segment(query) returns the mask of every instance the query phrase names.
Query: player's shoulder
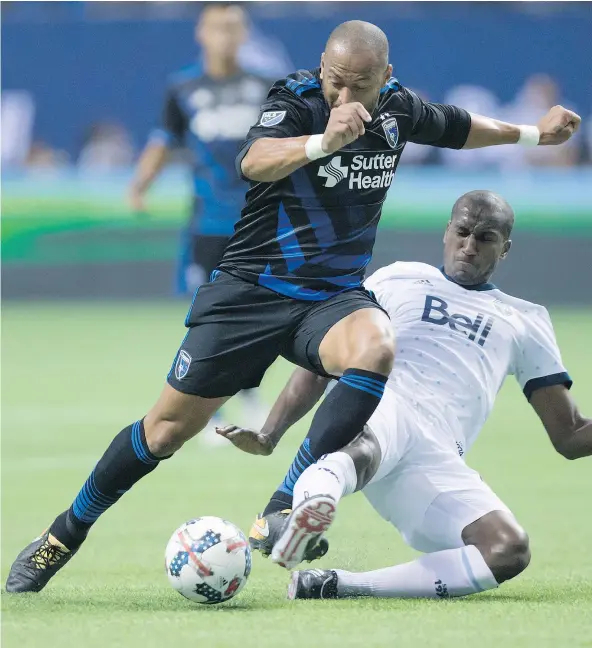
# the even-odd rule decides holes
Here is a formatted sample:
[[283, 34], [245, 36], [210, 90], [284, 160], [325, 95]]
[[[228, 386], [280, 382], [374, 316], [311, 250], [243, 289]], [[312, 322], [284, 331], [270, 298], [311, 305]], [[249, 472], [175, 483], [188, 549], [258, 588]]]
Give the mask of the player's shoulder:
[[301, 69], [274, 83], [269, 92], [269, 97], [278, 96], [285, 100], [302, 105], [306, 103], [306, 100], [315, 97], [322, 97], [321, 82], [320, 84], [319, 70], [309, 70]]
[[287, 91], [299, 97], [305, 96], [322, 94], [320, 78], [320, 72], [318, 69], [310, 70], [301, 69], [292, 74], [288, 75], [284, 80], [284, 86]]
[[411, 109], [413, 105], [418, 99], [417, 95], [401, 84], [397, 78], [391, 77], [381, 89], [379, 98], [378, 109], [382, 111], [387, 108], [400, 110]]
[[194, 64], [187, 65], [175, 71], [169, 75], [168, 79], [171, 84], [177, 84], [199, 79], [203, 76], [203, 67], [197, 63], [192, 63]]
[[421, 262], [409, 262], [397, 261], [375, 271], [365, 282], [365, 286], [374, 286], [382, 282], [392, 280], [411, 280], [430, 284], [432, 280], [441, 276], [439, 269], [429, 264]]
[[550, 321], [550, 317], [547, 308], [543, 305], [520, 298], [506, 293], [497, 288], [491, 293], [499, 303], [507, 308], [511, 309], [518, 313], [528, 322], [535, 324], [541, 320]]
[[167, 82], [169, 88], [174, 89], [198, 83], [203, 76], [203, 67], [197, 63], [185, 66], [169, 75]]

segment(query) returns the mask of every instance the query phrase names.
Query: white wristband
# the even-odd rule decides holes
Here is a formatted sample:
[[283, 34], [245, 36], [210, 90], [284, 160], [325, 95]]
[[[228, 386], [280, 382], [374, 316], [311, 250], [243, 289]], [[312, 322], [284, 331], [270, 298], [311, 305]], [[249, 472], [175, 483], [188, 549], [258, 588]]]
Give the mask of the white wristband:
[[540, 132], [538, 127], [530, 125], [519, 125], [520, 135], [517, 143], [522, 146], [529, 147], [538, 146], [540, 139]]
[[329, 154], [322, 149], [323, 134], [317, 134], [309, 137], [305, 144], [305, 154], [309, 160], [315, 160], [324, 157]]

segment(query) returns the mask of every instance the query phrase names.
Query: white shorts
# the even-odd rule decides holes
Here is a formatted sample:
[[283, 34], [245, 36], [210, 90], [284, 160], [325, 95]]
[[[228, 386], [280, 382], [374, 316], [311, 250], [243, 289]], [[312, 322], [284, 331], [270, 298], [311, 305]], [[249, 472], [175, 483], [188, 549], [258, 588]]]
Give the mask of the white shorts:
[[408, 545], [422, 552], [431, 552], [464, 546], [461, 533], [465, 527], [490, 512], [497, 510], [510, 512], [508, 508], [483, 481], [478, 473], [469, 467], [459, 455], [453, 433], [434, 429], [440, 423], [422, 414], [387, 387], [380, 405], [368, 423], [379, 442], [382, 453], [381, 465], [373, 479], [362, 491], [378, 513], [397, 528]]

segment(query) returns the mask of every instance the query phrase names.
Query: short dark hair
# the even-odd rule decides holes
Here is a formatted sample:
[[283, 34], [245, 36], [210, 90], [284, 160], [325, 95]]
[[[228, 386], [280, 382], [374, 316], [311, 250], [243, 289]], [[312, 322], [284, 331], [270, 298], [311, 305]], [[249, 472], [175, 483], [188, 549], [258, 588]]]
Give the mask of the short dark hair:
[[376, 56], [378, 60], [382, 60], [386, 67], [389, 57], [389, 44], [386, 34], [377, 26], [369, 22], [357, 20], [351, 20], [340, 24], [332, 31], [327, 41], [325, 48], [328, 50], [334, 45], [338, 44], [347, 46], [351, 51], [366, 50], [372, 51]]
[[462, 195], [455, 203], [452, 209], [452, 220], [455, 217], [461, 207], [469, 206], [477, 212], [484, 211], [490, 213], [495, 213], [499, 216], [500, 226], [500, 230], [507, 240], [510, 236], [514, 225], [515, 215], [510, 203], [501, 196], [489, 190], [473, 190]]

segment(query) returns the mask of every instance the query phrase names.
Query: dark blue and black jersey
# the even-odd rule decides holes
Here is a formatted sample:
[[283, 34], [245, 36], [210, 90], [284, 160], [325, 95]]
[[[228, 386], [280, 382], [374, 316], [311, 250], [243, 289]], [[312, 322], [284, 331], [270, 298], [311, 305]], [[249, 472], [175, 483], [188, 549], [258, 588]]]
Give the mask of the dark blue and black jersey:
[[235, 173], [235, 158], [249, 128], [258, 116], [260, 105], [267, 95], [271, 82], [258, 75], [245, 72], [223, 79], [215, 79], [205, 74], [200, 66], [196, 65], [185, 69], [171, 77], [166, 95], [161, 128], [153, 133], [152, 139], [162, 141], [169, 146], [190, 148], [194, 159], [193, 178], [194, 205], [190, 227], [192, 233], [210, 236], [230, 236], [244, 204], [244, 196], [247, 186]]
[[[454, 106], [426, 103], [392, 78], [382, 89], [378, 105], [364, 135], [351, 144], [331, 155], [309, 163], [282, 180], [270, 183], [251, 182], [242, 214], [219, 267], [231, 273], [295, 299], [324, 300], [340, 292], [360, 286], [371, 257], [382, 206], [407, 141], [449, 148], [463, 148], [470, 129], [470, 115], [465, 111]], [[268, 137], [292, 137], [324, 133], [331, 111], [322, 93], [318, 70], [306, 71], [302, 70], [273, 85], [255, 126], [251, 128], [237, 158], [237, 169], [255, 139]]]

